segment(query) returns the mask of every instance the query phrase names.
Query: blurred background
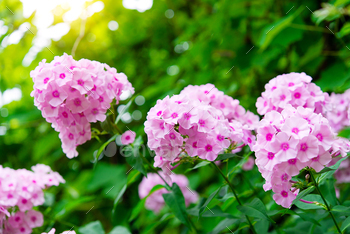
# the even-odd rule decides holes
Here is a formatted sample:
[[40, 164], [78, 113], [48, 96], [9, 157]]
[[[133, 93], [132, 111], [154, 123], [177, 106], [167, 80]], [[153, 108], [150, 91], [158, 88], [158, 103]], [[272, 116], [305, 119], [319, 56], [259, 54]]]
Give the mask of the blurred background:
[[[39, 111], [33, 104], [33, 99], [30, 94], [34, 85], [29, 73], [44, 59], [49, 62], [56, 56], [73, 53], [76, 60], [83, 58], [103, 62], [126, 74], [135, 89], [135, 98], [127, 112], [121, 115], [120, 129], [127, 130], [126, 125], [147, 141], [142, 126], [148, 111], [155, 104], [157, 99], [180, 92], [185, 86], [212, 83], [226, 94], [240, 100], [240, 104], [256, 114], [255, 102], [269, 80], [279, 74], [293, 72], [306, 72], [325, 92], [342, 92], [350, 87], [350, 45], [349, 0], [316, 1], [306, 0], [302, 1], [200, 0], [156, 0], [70, 0], [2, 0], [0, 7], [0, 164], [5, 167], [30, 169], [32, 165], [39, 163], [47, 164], [64, 177], [67, 184], [47, 190], [45, 205], [39, 208], [45, 214], [45, 225], [37, 233], [55, 227], [60, 231], [81, 227], [99, 219], [107, 233], [115, 226], [121, 225], [133, 233], [180, 233], [184, 229], [177, 220], [168, 218], [166, 208], [158, 215], [143, 209], [134, 221], [129, 221], [130, 213], [139, 201], [137, 187], [142, 177], [135, 169], [126, 175], [130, 167], [120, 155], [102, 157], [94, 170], [92, 160], [101, 146], [112, 135], [102, 135], [78, 147], [79, 157], [70, 160], [63, 154], [58, 135], [44, 119]], [[187, 173], [192, 188], [205, 198], [222, 183], [211, 168], [201, 168], [194, 173]], [[204, 218], [196, 224], [204, 231], [213, 229], [224, 218], [220, 217]], [[111, 214], [114, 200], [126, 181], [131, 182], [114, 215]], [[255, 168], [247, 173], [252, 184], [262, 186], [263, 180]], [[92, 126], [96, 131], [109, 130], [105, 124], [96, 123]], [[260, 195], [265, 196], [264, 201], [274, 207], [271, 196], [260, 190]], [[119, 113], [128, 101], [124, 100], [118, 107]], [[186, 165], [175, 172], [180, 173], [186, 171]], [[242, 181], [240, 177], [235, 180], [238, 185]]]

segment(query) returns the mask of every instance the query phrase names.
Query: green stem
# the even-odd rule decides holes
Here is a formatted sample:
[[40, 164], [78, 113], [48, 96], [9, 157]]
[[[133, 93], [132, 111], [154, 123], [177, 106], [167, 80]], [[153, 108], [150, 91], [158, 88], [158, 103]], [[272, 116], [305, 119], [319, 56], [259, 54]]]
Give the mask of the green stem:
[[323, 195], [320, 190], [313, 174], [311, 170], [309, 170], [310, 175], [312, 179], [314, 182], [315, 187], [317, 191], [320, 195], [326, 206], [327, 210], [331, 216], [335, 225], [337, 229], [340, 234], [342, 233], [338, 225], [332, 212], [331, 213], [331, 209]]
[[152, 165], [147, 159], [148, 158], [144, 157], [140, 152], [140, 155], [144, 161], [148, 165], [151, 170], [157, 174], [158, 174], [158, 175], [164, 182], [167, 187], [168, 191], [171, 187], [166, 181], [159, 173]]
[[[237, 194], [233, 187], [233, 186], [230, 182], [227, 176], [225, 176], [218, 166], [214, 163], [216, 162], [211, 162], [214, 166], [215, 168], [221, 175], [227, 183], [231, 189], [239, 205], [243, 205], [239, 199]], [[255, 234], [257, 234], [248, 216], [246, 214], [245, 216], [250, 226], [251, 231]]]

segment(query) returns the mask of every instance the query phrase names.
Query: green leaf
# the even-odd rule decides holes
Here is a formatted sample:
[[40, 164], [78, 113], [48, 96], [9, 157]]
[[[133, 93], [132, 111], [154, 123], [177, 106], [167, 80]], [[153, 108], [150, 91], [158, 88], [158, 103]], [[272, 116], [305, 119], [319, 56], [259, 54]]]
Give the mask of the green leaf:
[[331, 212], [336, 213], [340, 213], [342, 215], [350, 215], [350, 207], [348, 207], [341, 205], [337, 205], [333, 207], [332, 206]]
[[118, 115], [115, 121], [115, 125], [116, 123], [117, 125], [120, 120], [123, 114], [126, 113], [126, 112], [129, 108], [133, 101], [135, 97], [133, 97], [124, 107]]
[[144, 208], [146, 200], [152, 193], [160, 189], [165, 188], [164, 185], [159, 184], [155, 186], [151, 189], [151, 190], [147, 196], [140, 200], [136, 206], [132, 211], [131, 215], [129, 219], [129, 223], [130, 222], [135, 219]]
[[135, 182], [136, 182], [136, 181], [138, 178], [140, 174], [141, 173], [137, 170], [132, 170], [128, 173], [127, 180], [127, 185], [129, 186]]
[[350, 0], [336, 0], [333, 5], [337, 7], [339, 6], [346, 5], [350, 3]]
[[260, 199], [256, 198], [254, 198], [254, 199], [251, 203], [240, 206], [241, 205], [237, 206], [237, 209], [248, 216], [257, 218], [264, 219], [268, 220], [274, 223], [275, 223], [267, 214], [267, 212], [265, 206]]
[[97, 163], [99, 155], [100, 155], [110, 142], [114, 141], [119, 134], [116, 134], [113, 136], [107, 141], [103, 144], [102, 145], [97, 152], [96, 157], [94, 160], [95, 163]]
[[242, 156], [237, 156], [237, 154], [227, 153], [223, 154], [218, 155], [218, 156], [215, 160], [215, 161], [219, 161], [232, 158], [235, 157], [240, 157]]
[[143, 160], [142, 160], [141, 156], [137, 155], [139, 156], [134, 156], [126, 157], [126, 161], [130, 164], [129, 165], [133, 167], [133, 169], [135, 169], [140, 172], [145, 176], [147, 176], [147, 174], [146, 170], [144, 166]]
[[316, 225], [321, 226], [321, 225], [318, 221], [311, 217], [309, 216], [314, 216], [313, 214], [303, 213], [304, 212], [297, 213], [296, 211], [292, 210], [288, 210], [287, 213], [291, 214], [295, 214], [299, 216], [302, 219], [306, 221], [308, 221], [314, 223]]
[[342, 224], [340, 229], [342, 230], [340, 231], [343, 231], [347, 229], [349, 226], [350, 228], [350, 217], [349, 217], [345, 219]]
[[213, 198], [216, 196], [222, 187], [221, 185], [219, 188], [212, 193], [211, 193], [202, 206], [202, 207], [199, 208], [198, 213], [199, 218], [200, 216], [204, 211]]
[[293, 204], [294, 204], [302, 198], [313, 191], [314, 191], [315, 187], [313, 186], [311, 186], [304, 190], [299, 193], [292, 203]]
[[184, 224], [190, 228], [190, 224], [186, 210], [185, 201], [184, 197], [179, 187], [176, 183], [173, 183], [170, 193], [167, 193], [163, 194], [163, 197], [165, 202], [169, 207], [177, 218]]
[[330, 205], [333, 206], [337, 205], [337, 200], [335, 190], [335, 186], [334, 188], [335, 183], [335, 179], [333, 178], [327, 178], [319, 187], [319, 188], [321, 192], [327, 201], [329, 201]]
[[316, 180], [319, 184], [323, 182], [325, 180], [329, 178], [335, 173], [336, 169], [338, 169], [342, 161], [343, 161], [348, 157], [343, 157], [345, 158], [341, 158], [335, 165], [328, 167], [325, 168], [318, 173], [319, 174], [321, 174]]
[[105, 234], [105, 232], [102, 225], [100, 221], [95, 221], [90, 223], [89, 223], [79, 228], [79, 232], [82, 234]]
[[125, 192], [127, 187], [126, 183], [122, 188], [118, 194], [118, 195], [114, 201], [112, 212], [113, 217], [114, 216], [116, 209], [118, 203], [121, 198]]
[[128, 228], [127, 228], [123, 226], [117, 226], [113, 228], [109, 234], [131, 234], [131, 233]]
[[338, 33], [336, 33], [336, 36], [339, 38], [341, 38], [349, 34], [350, 34], [350, 24], [348, 21], [347, 24], [346, 22]]
[[229, 226], [230, 228], [230, 226], [238, 224], [239, 220], [237, 219], [230, 219], [228, 218], [223, 220], [216, 226], [215, 227], [211, 232], [207, 233], [210, 234], [218, 234], [224, 230], [228, 233], [230, 232]]
[[265, 50], [270, 44], [275, 37], [284, 29], [288, 27], [296, 17], [300, 14], [303, 9], [304, 11], [304, 7], [300, 6], [293, 14], [289, 14], [278, 21], [272, 24], [267, 26], [263, 31], [259, 42], [260, 50], [261, 51]]
[[109, 197], [113, 199], [117, 196], [118, 192], [126, 183], [127, 179], [125, 167], [124, 165], [116, 165], [108, 164], [104, 162], [100, 162], [95, 169], [91, 179], [87, 185], [86, 184], [86, 189], [93, 192], [99, 189], [103, 189], [104, 196]]
[[189, 171], [197, 169], [201, 167], [203, 167], [211, 163], [208, 161], [203, 161], [199, 163], [192, 168], [187, 169], [185, 173], [187, 173]]
[[324, 206], [323, 201], [320, 195], [316, 194], [307, 194], [303, 199], [307, 201], [316, 202], [317, 202], [323, 205], [321, 205], [311, 204], [302, 202], [299, 200], [295, 202], [295, 204], [298, 208], [306, 210], [309, 209], [324, 209]]
[[[344, 62], [338, 60], [337, 62], [332, 65], [327, 67], [321, 74], [321, 78], [319, 80], [315, 81], [316, 85], [320, 86], [321, 90], [326, 92], [327, 91], [332, 91], [342, 86], [345, 82], [345, 81], [349, 79], [350, 75], [350, 73], [347, 67], [344, 63]], [[338, 77], [335, 80], [334, 77]]]

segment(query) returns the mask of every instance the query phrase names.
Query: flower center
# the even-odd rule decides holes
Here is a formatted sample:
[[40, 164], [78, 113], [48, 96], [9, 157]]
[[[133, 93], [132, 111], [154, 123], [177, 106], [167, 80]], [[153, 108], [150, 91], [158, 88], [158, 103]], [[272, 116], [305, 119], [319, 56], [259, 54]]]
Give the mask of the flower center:
[[281, 149], [284, 151], [288, 150], [289, 148], [289, 144], [287, 143], [282, 143], [281, 145]]
[[297, 128], [293, 128], [292, 131], [293, 133], [298, 134], [299, 133], [299, 129]]
[[172, 113], [171, 117], [174, 119], [178, 117], [178, 114], [174, 112], [175, 113]]
[[58, 76], [62, 79], [63, 79], [67, 76], [63, 73], [62, 73]]
[[268, 133], [266, 136], [266, 141], [271, 141], [271, 140], [273, 136], [271, 133]]
[[62, 114], [64, 118], [67, 118], [68, 116], [67, 112], [63, 112]]
[[57, 97], [55, 98], [59, 97], [59, 92], [56, 90], [52, 92], [53, 97]]
[[296, 163], [296, 159], [291, 159], [287, 161], [289, 162], [288, 163], [291, 165], [295, 165]]
[[189, 113], [185, 113], [184, 116], [185, 119], [188, 120], [191, 118], [191, 114]]
[[81, 100], [78, 98], [77, 97], [74, 101], [74, 103], [76, 106], [80, 106], [81, 104]]
[[162, 111], [159, 111], [157, 114], [157, 116], [160, 116], [162, 113]]
[[175, 139], [176, 137], [174, 133], [172, 133], [169, 135], [170, 139]]
[[225, 108], [225, 104], [224, 103], [220, 103], [220, 108], [223, 108], [221, 109]]
[[283, 181], [287, 181], [288, 179], [288, 174], [284, 173], [281, 177], [282, 182]]
[[197, 142], [193, 142], [192, 146], [194, 147], [192, 148], [197, 148]]
[[212, 151], [212, 146], [208, 144], [208, 145], [205, 146], [205, 150], [208, 152]]
[[71, 132], [68, 136], [69, 139], [73, 140], [74, 138], [74, 136]]
[[205, 121], [201, 119], [199, 121], [199, 125], [202, 127], [206, 126], [205, 125]]
[[80, 79], [80, 80], [77, 81], [78, 85], [83, 86], [84, 85], [84, 81]]
[[219, 134], [218, 136], [217, 134], [217, 138], [219, 141], [223, 141], [225, 138], [225, 137]]
[[34, 222], [38, 219], [34, 216], [31, 217], [32, 222]]
[[294, 86], [294, 84], [295, 83], [291, 82], [287, 85], [290, 87]]
[[46, 77], [43, 82], [44, 82], [45, 85], [50, 79], [51, 78]]
[[271, 152], [268, 152], [267, 156], [269, 160], [272, 160], [275, 156], [275, 154]]
[[95, 108], [93, 109], [92, 110], [92, 114], [94, 115], [98, 114], [98, 110], [99, 109]]
[[281, 190], [281, 194], [284, 198], [288, 197], [288, 192], [284, 190], [282, 192]]
[[315, 136], [319, 139], [318, 140], [322, 142], [323, 140], [323, 135], [320, 133], [319, 133]]
[[299, 92], [296, 92], [294, 95], [295, 98], [298, 99], [302, 96], [301, 95]]
[[126, 140], [130, 140], [130, 136], [126, 136], [125, 138]]
[[300, 150], [305, 152], [308, 148], [307, 144], [306, 143], [302, 143], [300, 147]]
[[280, 100], [282, 101], [286, 99], [286, 96], [284, 94], [280, 96]]
[[26, 204], [27, 202], [27, 200], [26, 199], [22, 199], [22, 204]]
[[103, 102], [104, 100], [105, 99], [101, 96], [98, 98], [99, 102]]

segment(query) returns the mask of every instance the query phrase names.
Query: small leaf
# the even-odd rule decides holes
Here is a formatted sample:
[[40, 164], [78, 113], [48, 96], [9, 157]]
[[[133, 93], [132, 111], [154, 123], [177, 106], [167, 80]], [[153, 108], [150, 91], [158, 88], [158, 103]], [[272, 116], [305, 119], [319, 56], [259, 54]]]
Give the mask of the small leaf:
[[326, 179], [319, 187], [320, 190], [323, 195], [327, 201], [329, 201], [331, 206], [333, 206], [337, 205], [337, 200], [335, 190], [335, 186], [334, 188], [335, 183], [335, 179], [333, 178], [328, 178], [330, 179]]
[[123, 114], [126, 113], [126, 112], [129, 108], [133, 101], [135, 97], [133, 97], [124, 107], [118, 115], [115, 121], [115, 125], [116, 123], [117, 125], [120, 120]]
[[129, 229], [123, 226], [117, 226], [113, 228], [109, 234], [130, 234], [132, 233], [128, 230]]
[[96, 221], [89, 223], [79, 228], [79, 232], [82, 234], [105, 234], [105, 232], [101, 223], [99, 222], [101, 221]]
[[173, 183], [170, 193], [167, 193], [163, 194], [163, 197], [165, 202], [169, 207], [172, 211], [175, 216], [176, 217], [184, 224], [190, 228], [190, 224], [186, 210], [185, 201], [184, 197], [179, 187], [176, 183]]
[[292, 210], [288, 210], [287, 213], [291, 214], [295, 214], [299, 216], [302, 219], [306, 221], [312, 222], [313, 223], [319, 226], [321, 226], [321, 224], [313, 218], [308, 216], [310, 215], [314, 215], [312, 214], [304, 213], [300, 212], [302, 213], [297, 213], [296, 211]]
[[280, 20], [270, 25], [269, 25], [264, 29], [259, 42], [260, 48], [261, 51], [266, 49], [272, 41], [281, 31], [289, 26], [292, 22], [304, 9], [303, 7], [299, 7], [294, 13], [284, 17]]
[[302, 198], [313, 191], [315, 188], [316, 187], [312, 186], [304, 190], [299, 193], [292, 203], [293, 204], [294, 204]]
[[222, 187], [221, 185], [219, 188], [209, 195], [209, 196], [206, 200], [204, 204], [203, 203], [202, 207], [199, 208], [199, 211], [198, 216], [200, 216], [204, 211], [213, 198], [216, 196]]
[[307, 201], [316, 202], [320, 203], [322, 205], [311, 204], [303, 202], [299, 200], [295, 202], [295, 204], [298, 208], [303, 209], [324, 209], [324, 206], [323, 201], [320, 195], [316, 194], [307, 194], [303, 199]]
[[237, 206], [237, 209], [248, 216], [264, 219], [268, 220], [274, 223], [275, 223], [267, 214], [267, 212], [265, 206], [260, 199], [256, 198], [254, 198], [254, 199], [251, 203], [240, 206]]
[[219, 161], [232, 158], [235, 157], [237, 157], [237, 154], [227, 153], [223, 154], [218, 155], [218, 156], [215, 160], [215, 161]]
[[211, 163], [208, 161], [203, 161], [199, 163], [192, 168], [186, 170], [186, 172], [197, 169], [201, 167], [203, 167]]
[[131, 157], [126, 157], [126, 161], [130, 164], [129, 165], [133, 167], [133, 169], [135, 169], [140, 172], [145, 176], [147, 176], [147, 174], [146, 170], [144, 166], [143, 160], [142, 160], [141, 156], [129, 156]]
[[350, 23], [345, 23], [341, 29], [337, 34], [336, 32], [336, 36], [339, 38], [341, 38], [349, 34], [350, 34]]
[[118, 203], [121, 197], [122, 197], [126, 190], [127, 186], [128, 185], [124, 185], [121, 190], [118, 194], [115, 200], [114, 201], [112, 212], [113, 217], [114, 216], [116, 209]]
[[114, 141], [119, 134], [116, 134], [113, 136], [101, 146], [97, 152], [95, 160], [95, 163], [97, 163], [98, 159], [99, 156], [110, 142]]
[[331, 212], [336, 213], [340, 213], [342, 215], [350, 215], [350, 207], [343, 206], [341, 205], [338, 205], [334, 206], [331, 210]]
[[207, 234], [218, 234], [224, 230], [228, 233], [230, 232], [229, 226], [230, 228], [230, 226], [238, 224], [239, 220], [237, 219], [225, 219], [223, 220], [210, 232]]
[[350, 217], [349, 217], [345, 219], [342, 224], [340, 229], [342, 230], [340, 231], [343, 231], [347, 229], [349, 226], [350, 228]]
[[340, 163], [346, 159], [347, 158], [349, 157], [343, 157], [345, 158], [341, 158], [335, 165], [328, 167], [325, 168], [318, 173], [319, 174], [321, 174], [316, 180], [319, 184], [323, 182], [325, 180], [329, 178], [333, 175], [340, 165]]
[[136, 181], [140, 174], [141, 173], [137, 170], [132, 170], [128, 173], [127, 180], [127, 185], [129, 186]]

